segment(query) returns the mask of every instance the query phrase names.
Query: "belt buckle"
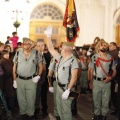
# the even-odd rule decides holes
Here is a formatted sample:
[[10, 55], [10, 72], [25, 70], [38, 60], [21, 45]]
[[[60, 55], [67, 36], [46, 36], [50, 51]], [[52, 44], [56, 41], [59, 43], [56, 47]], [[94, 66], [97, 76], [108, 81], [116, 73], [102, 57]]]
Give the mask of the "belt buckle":
[[27, 79], [27, 77], [24, 78]]
[[101, 80], [102, 81], [104, 81], [102, 77]]

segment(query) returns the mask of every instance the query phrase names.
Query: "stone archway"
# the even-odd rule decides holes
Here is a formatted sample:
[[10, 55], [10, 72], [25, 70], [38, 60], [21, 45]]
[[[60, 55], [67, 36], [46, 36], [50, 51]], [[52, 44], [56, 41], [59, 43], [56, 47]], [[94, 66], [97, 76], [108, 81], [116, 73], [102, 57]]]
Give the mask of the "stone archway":
[[63, 26], [62, 27], [63, 18], [63, 14], [60, 8], [54, 4], [50, 3], [43, 3], [41, 4], [40, 4], [34, 8], [31, 14], [30, 19], [31, 23], [30, 21], [30, 29], [29, 34], [30, 38], [34, 40], [35, 41], [40, 41], [40, 40], [45, 42], [46, 44], [46, 38], [44, 34], [44, 31], [48, 25], [52, 25], [53, 27], [53, 31], [52, 40], [54, 44], [58, 45], [65, 40], [65, 30]]

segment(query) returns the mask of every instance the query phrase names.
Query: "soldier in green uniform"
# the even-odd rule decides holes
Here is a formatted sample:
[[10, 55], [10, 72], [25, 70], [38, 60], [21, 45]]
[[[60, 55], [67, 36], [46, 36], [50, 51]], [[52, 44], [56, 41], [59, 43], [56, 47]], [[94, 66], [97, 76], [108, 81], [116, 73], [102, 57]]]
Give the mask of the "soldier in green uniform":
[[26, 120], [28, 118], [30, 120], [34, 119], [33, 118], [35, 107], [36, 89], [36, 84], [40, 78], [40, 77], [42, 73], [42, 60], [35, 50], [32, 49], [32, 44], [30, 39], [28, 38], [24, 38], [23, 41], [23, 48], [19, 49], [19, 50], [16, 54], [13, 60], [14, 64], [13, 69], [13, 74], [14, 82], [13, 84], [14, 88], [17, 88], [17, 97], [20, 110], [20, 114], [22, 118]]
[[[94, 120], [106, 120], [106, 117], [109, 110], [109, 106], [111, 91], [111, 84], [110, 80], [111, 81], [114, 76], [115, 78], [116, 72], [116, 67], [113, 61], [113, 60], [112, 56], [108, 54], [106, 50], [107, 46], [107, 43], [104, 41], [100, 41], [98, 44], [99, 52], [92, 57], [92, 61], [89, 66], [91, 69], [91, 73], [90, 77], [91, 75], [90, 82], [90, 88], [94, 89], [93, 90], [93, 95], [94, 111]], [[111, 69], [113, 71], [110, 75]]]
[[86, 90], [88, 86], [88, 63], [87, 50], [84, 46], [82, 49], [82, 55], [80, 57], [80, 62], [82, 66], [82, 70], [80, 80], [80, 88], [81, 86], [80, 90], [81, 88], [80, 93], [82, 94], [86, 94]]
[[46, 30], [45, 34], [47, 35], [47, 41], [48, 49], [49, 51], [56, 60], [58, 60], [57, 71], [57, 82], [58, 80], [56, 95], [57, 108], [58, 112], [59, 115], [61, 120], [72, 120], [72, 116], [71, 109], [72, 98], [69, 97], [70, 93], [70, 91], [74, 89], [75, 84], [77, 80], [78, 70], [79, 67], [77, 59], [73, 56], [72, 52], [72, 48], [71, 43], [69, 43], [65, 42], [62, 47], [61, 51], [61, 55], [55, 50], [54, 49], [53, 45], [51, 40], [52, 28], [50, 25]]
[[52, 58], [49, 66], [48, 78], [49, 88], [49, 92], [54, 93], [54, 115], [56, 116], [56, 120], [60, 120], [60, 117], [57, 110], [56, 96], [57, 88], [57, 82], [55, 74], [56, 74], [56, 67], [58, 62], [56, 62], [58, 61], [54, 59], [54, 58]]
[[37, 117], [39, 115], [40, 109], [40, 100], [41, 102], [42, 108], [44, 108], [44, 106], [42, 102], [42, 101], [46, 101], [43, 99], [45, 97], [42, 97], [42, 94], [46, 94], [42, 92], [45, 90], [42, 91], [42, 85], [44, 84], [46, 77], [46, 61], [45, 60], [43, 50], [44, 52], [44, 44], [41, 40], [40, 42], [37, 42], [37, 45], [35, 49], [39, 52], [38, 53], [42, 59], [43, 69], [43, 71], [40, 79], [37, 84], [36, 95], [35, 110], [35, 116]]

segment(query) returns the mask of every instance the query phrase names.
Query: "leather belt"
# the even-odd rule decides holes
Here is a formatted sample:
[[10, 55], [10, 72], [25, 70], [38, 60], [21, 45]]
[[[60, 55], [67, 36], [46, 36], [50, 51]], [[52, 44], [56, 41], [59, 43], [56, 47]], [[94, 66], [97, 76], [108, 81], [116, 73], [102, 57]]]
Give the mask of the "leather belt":
[[25, 80], [29, 80], [36, 76], [37, 75], [28, 76], [30, 77], [25, 77], [18, 75], [16, 76], [19, 77], [21, 79]]
[[101, 81], [103, 81], [107, 78], [100, 78], [96, 76], [93, 76], [94, 80]]
[[81, 71], [89, 71], [87, 70], [81, 69], [83, 70]]
[[65, 84], [61, 84], [59, 81], [58, 84], [60, 87], [65, 87], [67, 85]]

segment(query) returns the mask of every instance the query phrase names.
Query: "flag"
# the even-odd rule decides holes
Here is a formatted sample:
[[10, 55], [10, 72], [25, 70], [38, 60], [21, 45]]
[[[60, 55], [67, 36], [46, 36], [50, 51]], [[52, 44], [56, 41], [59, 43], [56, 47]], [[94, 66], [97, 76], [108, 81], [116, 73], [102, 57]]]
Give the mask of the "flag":
[[76, 9], [74, 0], [66, 0], [66, 8], [64, 17], [63, 21], [63, 25], [66, 29], [66, 37], [68, 42], [75, 42], [75, 41], [78, 36], [79, 30], [80, 30], [79, 25], [77, 20]]

